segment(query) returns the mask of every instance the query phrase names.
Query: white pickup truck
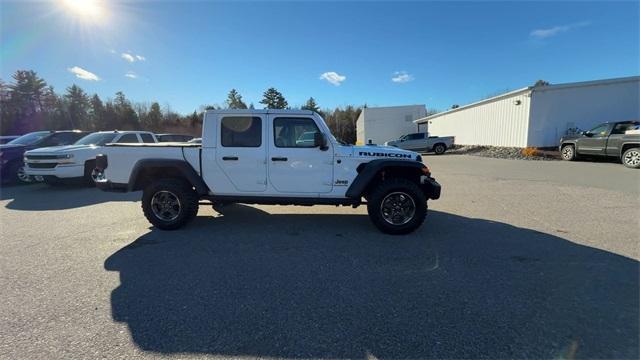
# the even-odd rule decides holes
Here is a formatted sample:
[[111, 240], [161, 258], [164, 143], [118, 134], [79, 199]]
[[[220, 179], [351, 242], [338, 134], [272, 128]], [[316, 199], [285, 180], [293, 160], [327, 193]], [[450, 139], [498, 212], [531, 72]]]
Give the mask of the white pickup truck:
[[396, 140], [385, 142], [383, 145], [397, 147], [403, 149], [420, 152], [433, 152], [437, 155], [441, 155], [448, 149], [453, 148], [455, 138], [452, 136], [441, 137], [435, 136], [430, 136], [426, 133], [413, 133], [402, 136]]
[[45, 183], [52, 185], [57, 185], [64, 181], [75, 180], [81, 180], [88, 185], [93, 185], [92, 171], [95, 167], [95, 158], [101, 151], [102, 146], [108, 143], [156, 143], [157, 139], [153, 133], [144, 131], [104, 131], [92, 133], [80, 139], [72, 145], [41, 148], [25, 152], [24, 158], [26, 174], [35, 177], [42, 177]]
[[142, 201], [143, 212], [149, 221], [158, 228], [170, 230], [179, 228], [195, 217], [202, 201], [208, 201], [212, 204], [237, 203], [257, 204], [310, 205], [320, 204], [357, 206], [366, 203], [369, 215], [374, 224], [384, 233], [401, 234], [411, 232], [421, 225], [427, 212], [427, 199], [439, 199], [441, 187], [432, 177], [418, 153], [387, 147], [344, 145], [333, 137], [323, 119], [314, 112], [302, 110], [210, 110], [204, 114], [202, 144], [108, 144], [96, 158], [96, 183], [99, 188], [108, 191], [130, 191], [143, 190]]

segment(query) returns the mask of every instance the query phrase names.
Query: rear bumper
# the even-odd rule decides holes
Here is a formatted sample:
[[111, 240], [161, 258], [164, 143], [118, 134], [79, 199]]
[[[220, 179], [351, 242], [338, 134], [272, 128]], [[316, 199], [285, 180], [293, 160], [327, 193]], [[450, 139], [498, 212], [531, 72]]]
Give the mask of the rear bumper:
[[429, 199], [435, 200], [440, 198], [441, 192], [441, 185], [433, 178], [429, 176], [421, 176], [421, 186], [425, 196]]
[[128, 184], [116, 183], [114, 183], [108, 180], [97, 180], [99, 181], [95, 181], [96, 187], [101, 190], [103, 191], [110, 192], [119, 192], [123, 193], [128, 191]]

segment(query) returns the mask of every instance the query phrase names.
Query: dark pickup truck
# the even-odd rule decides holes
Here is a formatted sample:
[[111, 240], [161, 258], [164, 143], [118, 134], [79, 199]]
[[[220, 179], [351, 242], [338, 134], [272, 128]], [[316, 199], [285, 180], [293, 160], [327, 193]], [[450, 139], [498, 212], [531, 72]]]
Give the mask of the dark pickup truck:
[[560, 139], [560, 153], [563, 160], [571, 161], [577, 159], [580, 155], [595, 156], [614, 157], [620, 159], [623, 164], [627, 167], [636, 169], [640, 168], [640, 132], [637, 130], [640, 126], [640, 121], [626, 121], [622, 122], [614, 122], [601, 124], [588, 131], [585, 131], [578, 134], [566, 136]]

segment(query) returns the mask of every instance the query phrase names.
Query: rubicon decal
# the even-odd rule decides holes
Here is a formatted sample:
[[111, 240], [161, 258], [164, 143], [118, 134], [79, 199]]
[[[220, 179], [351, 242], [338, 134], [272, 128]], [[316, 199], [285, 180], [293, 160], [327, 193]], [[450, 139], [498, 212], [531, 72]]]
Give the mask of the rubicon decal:
[[379, 157], [403, 158], [412, 159], [412, 154], [394, 153], [371, 152], [369, 152], [371, 151], [360, 151], [359, 154], [360, 156]]

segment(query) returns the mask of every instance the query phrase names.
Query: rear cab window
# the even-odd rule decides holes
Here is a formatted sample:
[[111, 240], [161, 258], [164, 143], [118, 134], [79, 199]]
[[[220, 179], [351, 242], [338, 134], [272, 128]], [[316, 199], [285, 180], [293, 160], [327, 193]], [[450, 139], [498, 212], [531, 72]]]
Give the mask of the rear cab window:
[[220, 128], [221, 126], [221, 145], [224, 147], [260, 147], [262, 144], [262, 120], [260, 117], [240, 116], [228, 116], [222, 118]]

